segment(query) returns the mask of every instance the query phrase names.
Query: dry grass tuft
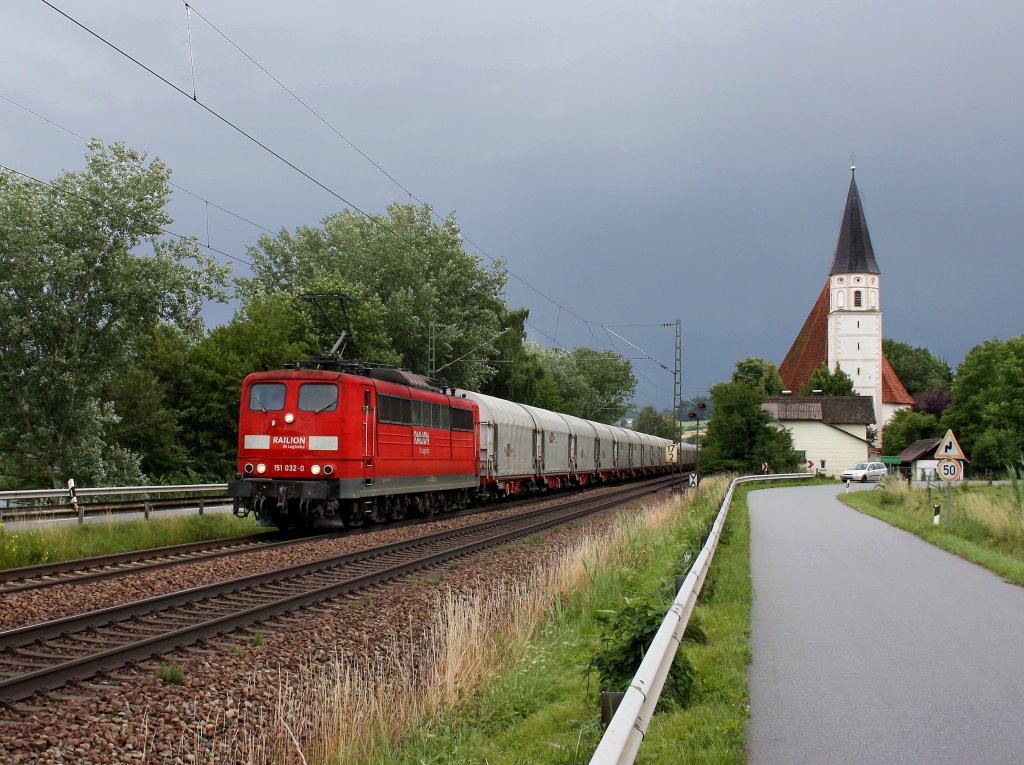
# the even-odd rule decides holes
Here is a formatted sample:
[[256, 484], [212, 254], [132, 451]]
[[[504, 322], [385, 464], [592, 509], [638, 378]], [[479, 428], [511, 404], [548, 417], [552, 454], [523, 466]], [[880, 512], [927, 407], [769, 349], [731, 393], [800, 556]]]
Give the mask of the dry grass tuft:
[[[395, 638], [390, 645], [378, 647], [372, 658], [336, 655], [326, 660], [312, 660], [297, 673], [281, 673], [278, 678], [277, 705], [269, 721], [246, 739], [236, 753], [246, 763], [330, 763], [365, 760], [445, 708], [456, 706], [475, 691], [487, 677], [516, 662], [553, 608], [553, 602], [586, 586], [596, 568], [625, 561], [635, 553], [633, 541], [641, 527], [660, 529], [675, 521], [683, 504], [677, 499], [646, 506], [642, 512], [623, 518], [607, 532], [590, 534], [552, 557], [523, 582], [508, 577], [482, 591], [454, 591], [448, 588], [438, 598], [435, 622], [417, 637]], [[265, 677], [251, 682], [266, 683]]]

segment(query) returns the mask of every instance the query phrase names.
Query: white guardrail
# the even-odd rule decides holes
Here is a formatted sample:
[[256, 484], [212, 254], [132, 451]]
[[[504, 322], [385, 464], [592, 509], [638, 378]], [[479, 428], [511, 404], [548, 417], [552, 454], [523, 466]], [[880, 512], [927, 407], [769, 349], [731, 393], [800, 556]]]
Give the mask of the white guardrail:
[[609, 724], [591, 760], [589, 765], [628, 765], [634, 762], [641, 743], [645, 735], [695, 604], [703, 585], [722, 532], [736, 486], [742, 483], [815, 477], [809, 473], [743, 476], [732, 480], [708, 539], [683, 582], [671, 607], [654, 638], [639, 668]]
[[[10, 520], [17, 516], [26, 518], [57, 518], [77, 515], [80, 520], [88, 513], [86, 503], [79, 504], [79, 498], [90, 497], [139, 497], [147, 499], [159, 495], [177, 494], [188, 496], [196, 495], [201, 511], [203, 500], [210, 499], [209, 494], [226, 495], [228, 484], [207, 484], [111, 487], [75, 487], [74, 482], [70, 480], [67, 488], [55, 489], [0, 491], [0, 516]], [[34, 503], [38, 500], [58, 501], [57, 503], [39, 506]], [[30, 505], [19, 504], [30, 501]]]

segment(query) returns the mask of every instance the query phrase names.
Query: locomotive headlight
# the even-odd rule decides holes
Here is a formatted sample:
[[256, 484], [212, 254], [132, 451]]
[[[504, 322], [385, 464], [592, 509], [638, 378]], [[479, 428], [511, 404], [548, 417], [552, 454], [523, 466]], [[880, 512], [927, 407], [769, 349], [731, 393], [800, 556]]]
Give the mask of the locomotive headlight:
[[254, 465], [251, 463], [246, 463], [244, 467], [244, 471], [247, 475], [252, 473], [254, 469]]
[[290, 424], [294, 422], [295, 418], [294, 414], [289, 412], [285, 414], [284, 419], [285, 423]]
[[260, 474], [264, 474], [266, 472], [267, 468], [265, 464], [263, 463], [258, 463], [256, 466], [256, 472]]
[[323, 469], [324, 474], [328, 476], [332, 475], [334, 471], [334, 470], [333, 466], [329, 465], [325, 465]]
[[321, 469], [319, 465], [315, 464], [311, 466], [310, 471], [312, 475], [319, 475]]

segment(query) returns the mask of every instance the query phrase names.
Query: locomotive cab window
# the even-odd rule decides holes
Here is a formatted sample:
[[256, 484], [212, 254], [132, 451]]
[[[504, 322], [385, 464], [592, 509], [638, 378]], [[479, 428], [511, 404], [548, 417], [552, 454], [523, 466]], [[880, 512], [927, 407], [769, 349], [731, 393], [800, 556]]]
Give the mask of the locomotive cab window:
[[473, 431], [473, 414], [472, 410], [457, 407], [453, 407], [451, 411], [451, 430]]
[[317, 413], [337, 410], [338, 390], [336, 385], [320, 383], [305, 383], [300, 386], [298, 406], [299, 410]]
[[250, 387], [249, 404], [250, 410], [267, 412], [274, 411], [281, 411], [284, 407], [285, 401], [286, 387], [284, 383], [255, 383]]

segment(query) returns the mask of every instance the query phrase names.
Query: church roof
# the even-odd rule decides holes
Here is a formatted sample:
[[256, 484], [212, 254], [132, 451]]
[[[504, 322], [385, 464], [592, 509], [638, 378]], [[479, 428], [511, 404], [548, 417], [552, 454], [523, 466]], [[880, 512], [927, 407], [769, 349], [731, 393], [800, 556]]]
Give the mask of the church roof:
[[779, 368], [779, 372], [785, 389], [796, 392], [808, 381], [813, 371], [827, 362], [828, 343], [827, 332], [827, 319], [829, 311], [829, 284], [827, 280], [820, 294], [786, 356]]
[[875, 259], [866, 222], [854, 176], [852, 175], [846, 204], [831, 268], [829, 275], [856, 273], [880, 274], [880, 270]]
[[882, 393], [883, 403], [913, 405], [916, 403], [914, 398], [909, 393], [888, 360], [883, 353], [882, 360]]

